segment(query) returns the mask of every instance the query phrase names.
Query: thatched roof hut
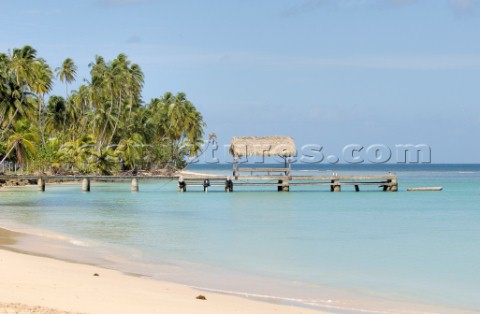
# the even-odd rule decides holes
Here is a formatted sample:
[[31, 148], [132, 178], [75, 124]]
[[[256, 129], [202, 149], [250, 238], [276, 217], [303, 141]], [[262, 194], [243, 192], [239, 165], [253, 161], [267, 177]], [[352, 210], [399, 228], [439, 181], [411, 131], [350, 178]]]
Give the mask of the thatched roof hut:
[[233, 137], [231, 143], [230, 150], [230, 154], [235, 157], [252, 156], [277, 156], [288, 157], [296, 155], [296, 147], [292, 137], [284, 136], [249, 136], [247, 137]]

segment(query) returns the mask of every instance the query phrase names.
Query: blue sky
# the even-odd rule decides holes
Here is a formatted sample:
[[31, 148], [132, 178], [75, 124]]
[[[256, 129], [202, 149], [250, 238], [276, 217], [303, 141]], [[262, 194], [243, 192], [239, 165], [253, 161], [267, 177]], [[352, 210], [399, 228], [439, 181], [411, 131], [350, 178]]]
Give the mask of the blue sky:
[[[392, 148], [397, 144], [425, 144], [432, 147], [432, 162], [480, 162], [480, 146], [477, 139], [480, 129], [480, 5], [477, 0], [180, 0], [173, 1], [154, 0], [25, 0], [21, 1], [2, 1], [2, 18], [0, 22], [0, 52], [30, 44], [54, 69], [67, 57], [72, 57], [80, 69], [77, 85], [90, 76], [88, 65], [98, 54], [110, 60], [120, 53], [126, 53], [132, 61], [139, 64], [145, 73], [144, 102], [167, 91], [183, 91], [203, 114], [208, 126], [207, 133], [215, 131], [221, 144], [227, 144], [233, 135], [289, 135], [294, 137], [298, 147], [304, 144], [322, 144], [325, 154], [337, 154], [348, 144], [372, 145], [382, 144]], [[57, 81], [52, 94], [64, 95], [64, 86]]]

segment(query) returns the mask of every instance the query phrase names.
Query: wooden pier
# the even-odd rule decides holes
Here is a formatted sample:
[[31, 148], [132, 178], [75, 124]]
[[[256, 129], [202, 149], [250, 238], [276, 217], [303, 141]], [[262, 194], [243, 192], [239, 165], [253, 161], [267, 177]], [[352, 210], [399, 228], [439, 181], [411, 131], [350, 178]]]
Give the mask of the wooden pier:
[[[335, 175], [329, 176], [301, 176], [279, 175], [252, 175], [232, 177], [226, 176], [200, 176], [182, 176], [178, 177], [178, 190], [182, 192], [199, 190], [207, 192], [211, 188], [215, 190], [222, 190], [226, 192], [231, 192], [243, 187], [251, 187], [271, 189], [278, 191], [289, 192], [292, 188], [301, 190], [302, 187], [315, 186], [319, 187], [324, 186], [333, 192], [338, 192], [351, 187], [351, 190], [359, 192], [362, 186], [366, 187], [371, 186], [378, 187], [378, 191], [389, 191], [394, 192], [398, 191], [398, 182], [397, 177], [393, 175], [379, 176], [339, 176]], [[131, 182], [131, 192], [139, 192], [140, 181], [165, 180], [176, 180], [176, 177], [153, 176], [140, 176], [136, 177], [122, 176], [48, 176], [24, 175], [16, 176], [0, 175], [0, 180], [8, 181], [13, 180], [17, 181], [24, 180], [37, 185], [38, 191], [45, 192], [46, 188], [46, 183], [79, 182], [82, 192], [90, 192], [91, 188], [91, 182]], [[255, 173], [252, 167], [249, 171]], [[260, 172], [266, 172], [263, 167]]]
[[[398, 181], [395, 175], [379, 176], [339, 176], [335, 174], [328, 176], [292, 176], [291, 157], [296, 155], [296, 147], [293, 138], [286, 136], [248, 136], [246, 137], [233, 137], [229, 152], [233, 157], [233, 176], [203, 176], [179, 177], [178, 188], [179, 192], [185, 192], [191, 188], [202, 188], [206, 193], [210, 187], [218, 187], [227, 192], [233, 192], [238, 187], [253, 187], [268, 188], [272, 187], [279, 191], [287, 192], [296, 187], [319, 186], [327, 186], [331, 192], [338, 192], [350, 185], [356, 192], [360, 191], [361, 186], [376, 186], [382, 191], [389, 191], [394, 192], [398, 191]], [[284, 159], [284, 165], [280, 167], [240, 167], [240, 158], [249, 156], [266, 157], [277, 156]]]
[[[214, 176], [208, 175], [182, 176], [178, 177], [178, 190], [182, 192], [197, 188], [206, 192], [211, 188], [219, 188], [227, 192], [232, 192], [238, 188], [243, 187], [271, 188], [277, 191], [287, 192], [294, 188], [302, 187], [325, 186], [332, 192], [339, 192], [350, 186], [354, 191], [359, 192], [363, 186], [377, 187], [381, 191], [387, 191], [394, 192], [398, 191], [398, 181], [395, 175], [376, 176], [362, 175], [355, 176], [331, 174], [333, 175], [307, 176], [292, 175], [291, 157], [296, 155], [296, 147], [292, 138], [285, 136], [263, 136], [261, 137], [233, 137], [230, 149], [233, 158], [233, 176]], [[145, 176], [45, 176], [40, 175], [14, 176], [0, 176], [0, 179], [7, 180], [18, 179], [35, 180], [39, 191], [45, 191], [45, 182], [82, 181], [82, 192], [90, 192], [91, 186], [89, 181], [108, 182], [131, 181], [131, 192], [139, 192], [139, 180], [164, 179], [175, 179], [175, 177]], [[284, 164], [280, 167], [241, 167], [240, 159], [249, 156], [268, 157], [277, 156], [284, 159]]]
[[139, 192], [139, 181], [154, 180], [175, 180], [177, 177], [153, 176], [106, 176], [84, 175], [66, 175], [62, 176], [52, 175], [0, 175], [0, 180], [5, 181], [25, 181], [31, 184], [36, 184], [38, 188], [38, 191], [45, 192], [47, 182], [54, 183], [73, 182], [77, 182], [81, 183], [81, 188], [82, 192], [91, 192], [91, 182], [131, 182], [131, 186], [130, 190], [133, 192]]
[[205, 176], [179, 177], [178, 188], [179, 192], [185, 192], [188, 190], [195, 190], [199, 189], [208, 192], [209, 188], [214, 188], [222, 190], [226, 192], [233, 192], [238, 187], [276, 188], [277, 191], [289, 192], [293, 187], [319, 186], [327, 186], [331, 192], [340, 192], [343, 188], [352, 187], [352, 190], [359, 192], [362, 186], [374, 186], [378, 187], [380, 191], [387, 191], [394, 192], [398, 191], [398, 182], [397, 177], [393, 175], [381, 176], [314, 176], [260, 175], [251, 175], [249, 176], [239, 176], [235, 177], [221, 176]]

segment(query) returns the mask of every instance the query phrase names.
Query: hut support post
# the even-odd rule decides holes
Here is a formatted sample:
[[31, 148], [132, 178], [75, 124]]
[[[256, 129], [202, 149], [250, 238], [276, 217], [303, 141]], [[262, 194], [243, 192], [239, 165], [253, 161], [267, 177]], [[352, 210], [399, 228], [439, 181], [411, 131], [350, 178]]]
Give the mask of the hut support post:
[[236, 156], [234, 156], [233, 161], [233, 177], [236, 179], [238, 179], [238, 157]]
[[90, 192], [90, 179], [88, 178], [84, 178], [82, 181], [82, 191], [85, 192]]
[[290, 177], [291, 173], [291, 158], [288, 158], [288, 167], [287, 176]]

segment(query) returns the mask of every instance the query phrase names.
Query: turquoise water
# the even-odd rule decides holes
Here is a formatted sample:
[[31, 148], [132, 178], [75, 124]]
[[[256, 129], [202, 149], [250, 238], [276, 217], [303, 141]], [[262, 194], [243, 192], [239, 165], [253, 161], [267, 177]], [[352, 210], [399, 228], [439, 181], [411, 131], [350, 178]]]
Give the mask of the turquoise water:
[[[458, 171], [450, 168], [416, 171], [398, 171], [400, 192], [396, 193], [370, 192], [356, 193], [346, 189], [341, 193], [327, 193], [327, 187], [307, 188], [293, 188], [291, 193], [250, 190], [228, 193], [212, 188], [209, 193], [197, 192], [178, 193], [174, 181], [140, 182], [140, 193], [131, 193], [129, 183], [93, 183], [91, 193], [82, 193], [79, 185], [48, 185], [45, 193], [36, 192], [35, 187], [0, 191], [0, 226], [15, 228], [59, 241], [74, 254], [91, 257], [107, 266], [214, 290], [274, 297], [304, 305], [344, 312], [355, 313], [359, 310], [401, 311], [407, 309], [430, 309], [434, 312], [457, 313], [461, 310], [480, 311], [480, 245], [480, 173], [475, 165]], [[415, 186], [443, 186], [443, 192], [405, 192], [405, 188]]]

